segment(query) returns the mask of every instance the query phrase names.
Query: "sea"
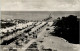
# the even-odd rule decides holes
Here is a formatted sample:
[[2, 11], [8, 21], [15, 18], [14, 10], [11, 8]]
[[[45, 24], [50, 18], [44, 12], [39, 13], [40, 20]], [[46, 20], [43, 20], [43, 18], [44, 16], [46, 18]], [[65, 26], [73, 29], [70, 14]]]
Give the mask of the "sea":
[[31, 20], [42, 20], [48, 17], [49, 17], [50, 13], [52, 17], [52, 20], [57, 19], [59, 16], [60, 18], [65, 16], [66, 17], [70, 15], [74, 15], [78, 17], [79, 19], [80, 17], [80, 11], [1, 11], [1, 19], [18, 19]]

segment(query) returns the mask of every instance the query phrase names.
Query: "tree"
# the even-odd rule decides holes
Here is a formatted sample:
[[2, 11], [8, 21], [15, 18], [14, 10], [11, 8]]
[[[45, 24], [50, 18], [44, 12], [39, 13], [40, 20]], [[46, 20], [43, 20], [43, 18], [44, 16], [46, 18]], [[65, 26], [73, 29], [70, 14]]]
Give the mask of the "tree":
[[71, 15], [67, 16], [69, 17], [62, 17], [60, 20], [60, 18], [55, 21], [53, 25], [54, 27], [55, 25], [54, 33], [51, 34], [57, 36], [58, 36], [63, 38], [70, 42], [70, 43], [74, 43], [78, 44], [79, 42], [79, 22], [77, 16]]

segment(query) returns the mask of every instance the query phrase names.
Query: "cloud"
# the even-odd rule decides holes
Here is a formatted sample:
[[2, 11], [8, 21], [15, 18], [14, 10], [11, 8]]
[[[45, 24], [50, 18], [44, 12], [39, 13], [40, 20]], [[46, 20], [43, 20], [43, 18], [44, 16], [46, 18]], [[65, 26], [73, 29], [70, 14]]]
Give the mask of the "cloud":
[[6, 11], [80, 11], [80, 5], [79, 7], [80, 3], [80, 0], [2, 0], [1, 3], [1, 10]]

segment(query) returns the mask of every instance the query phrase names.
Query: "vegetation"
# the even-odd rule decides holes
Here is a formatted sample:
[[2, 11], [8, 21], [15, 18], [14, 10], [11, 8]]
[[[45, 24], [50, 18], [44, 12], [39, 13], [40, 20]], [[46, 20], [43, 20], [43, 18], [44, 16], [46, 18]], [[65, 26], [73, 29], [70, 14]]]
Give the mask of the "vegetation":
[[77, 17], [78, 16], [70, 15], [69, 16], [60, 18], [57, 18], [56, 22], [55, 20], [53, 26], [55, 26], [54, 32], [50, 33], [53, 35], [64, 38], [65, 39], [71, 43], [75, 43], [78, 44], [79, 42], [79, 21]]

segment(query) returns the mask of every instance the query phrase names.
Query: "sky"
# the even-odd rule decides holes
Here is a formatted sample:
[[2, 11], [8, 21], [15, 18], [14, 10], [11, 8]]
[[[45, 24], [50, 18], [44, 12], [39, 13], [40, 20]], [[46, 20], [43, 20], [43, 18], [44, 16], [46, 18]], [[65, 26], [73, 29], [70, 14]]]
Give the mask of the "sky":
[[2, 11], [80, 11], [80, 0], [0, 0], [1, 10]]

